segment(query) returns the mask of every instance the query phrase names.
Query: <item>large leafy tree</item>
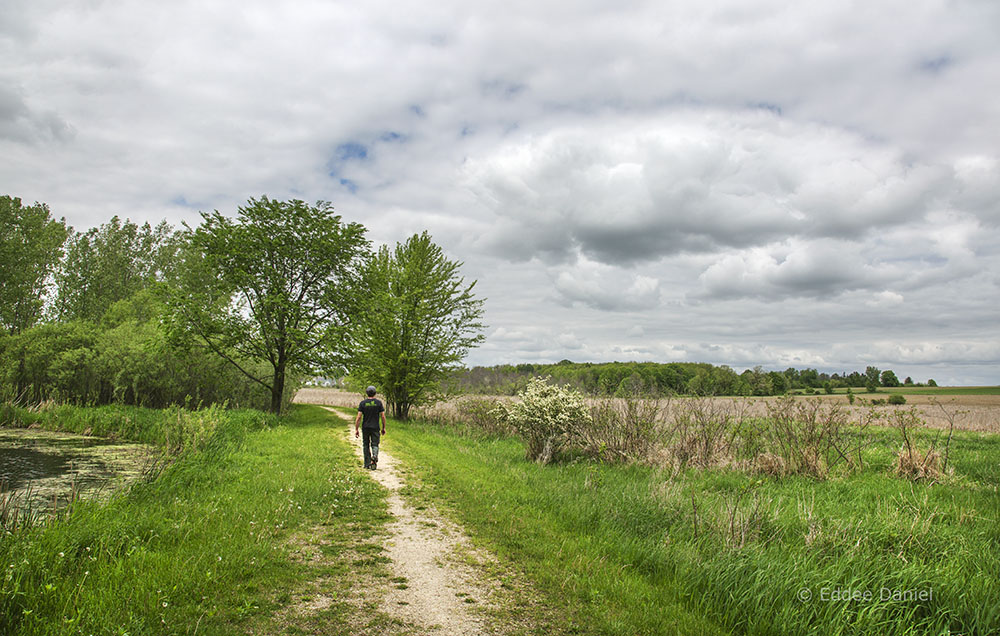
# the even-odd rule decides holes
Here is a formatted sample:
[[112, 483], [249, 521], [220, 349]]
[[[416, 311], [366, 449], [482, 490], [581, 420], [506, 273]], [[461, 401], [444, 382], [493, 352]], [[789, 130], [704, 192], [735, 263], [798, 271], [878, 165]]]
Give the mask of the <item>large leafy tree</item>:
[[355, 333], [355, 348], [350, 373], [363, 383], [374, 383], [380, 387], [396, 418], [407, 419], [411, 407], [432, 399], [446, 375], [459, 364], [470, 348], [482, 341], [482, 300], [473, 295], [474, 282], [467, 284], [459, 272], [462, 263], [448, 260], [427, 232], [413, 236], [392, 250], [383, 246], [369, 262], [365, 272], [364, 306], [359, 310], [363, 319]]
[[7, 333], [16, 334], [34, 325], [41, 317], [46, 289], [54, 269], [62, 255], [62, 247], [69, 232], [63, 219], [54, 220], [47, 205], [37, 203], [30, 206], [24, 206], [20, 199], [4, 195], [0, 197], [0, 327]]
[[[348, 325], [358, 287], [359, 273], [370, 248], [362, 224], [342, 222], [327, 202], [309, 205], [300, 200], [279, 201], [263, 196], [240, 207], [235, 221], [216, 212], [202, 215], [203, 223], [191, 233], [184, 283], [171, 296], [175, 333], [182, 332], [211, 349], [271, 393], [271, 412], [280, 413], [288, 371], [306, 372], [342, 364]], [[261, 361], [272, 371], [263, 378], [253, 372], [244, 361]]]
[[154, 227], [147, 223], [140, 226], [126, 218], [123, 222], [116, 216], [105, 224], [71, 236], [67, 243], [66, 256], [56, 277], [57, 287], [56, 314], [62, 320], [82, 319], [97, 322], [114, 303], [130, 298], [141, 290], [148, 289], [167, 276], [174, 266], [179, 243], [177, 235], [165, 221]]

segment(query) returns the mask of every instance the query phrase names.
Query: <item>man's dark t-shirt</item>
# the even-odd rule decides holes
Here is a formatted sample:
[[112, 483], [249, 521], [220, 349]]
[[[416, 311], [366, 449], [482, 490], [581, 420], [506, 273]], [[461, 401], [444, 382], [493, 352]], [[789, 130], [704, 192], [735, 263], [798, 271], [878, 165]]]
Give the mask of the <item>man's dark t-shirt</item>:
[[369, 398], [362, 401], [357, 410], [363, 414], [362, 428], [370, 428], [379, 429], [379, 414], [385, 410], [381, 401], [375, 398]]

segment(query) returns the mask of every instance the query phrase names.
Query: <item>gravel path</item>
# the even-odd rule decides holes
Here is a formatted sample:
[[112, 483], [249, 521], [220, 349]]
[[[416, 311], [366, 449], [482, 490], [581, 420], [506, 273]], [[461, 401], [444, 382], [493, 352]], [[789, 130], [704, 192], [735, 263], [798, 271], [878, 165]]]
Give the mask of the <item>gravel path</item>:
[[[386, 526], [391, 535], [386, 546], [386, 554], [392, 562], [390, 567], [398, 583], [388, 591], [382, 609], [389, 615], [419, 626], [428, 634], [475, 635], [493, 633], [473, 608], [487, 602], [492, 592], [491, 587], [478, 580], [472, 568], [459, 560], [456, 551], [476, 552], [460, 527], [428, 510], [417, 510], [406, 502], [400, 494], [404, 481], [396, 461], [390, 454], [380, 450], [377, 470], [368, 473], [389, 491], [387, 499], [389, 510], [395, 520]], [[362, 460], [361, 442], [353, 437], [353, 418], [342, 412], [328, 409], [346, 420], [344, 435], [350, 441], [361, 464]], [[385, 437], [391, 439], [391, 428]]]

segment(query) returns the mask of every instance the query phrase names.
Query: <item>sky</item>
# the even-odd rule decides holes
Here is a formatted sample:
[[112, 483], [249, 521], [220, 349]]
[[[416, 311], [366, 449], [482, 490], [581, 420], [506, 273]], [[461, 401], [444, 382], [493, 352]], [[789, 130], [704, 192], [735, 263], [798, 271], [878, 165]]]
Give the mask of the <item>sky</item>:
[[994, 0], [866, 0], [818, 3], [765, 0], [386, 1], [82, 0], [0, 0], [0, 193], [44, 203], [80, 231], [117, 216], [138, 221], [198, 224], [201, 210], [233, 215], [250, 197], [330, 201], [345, 220], [364, 223], [374, 244], [392, 244], [427, 229], [485, 300], [486, 339], [465, 364], [629, 360], [710, 362], [745, 369], [811, 368], [842, 373], [877, 366], [918, 382], [973, 385], [1000, 384], [1000, 4]]

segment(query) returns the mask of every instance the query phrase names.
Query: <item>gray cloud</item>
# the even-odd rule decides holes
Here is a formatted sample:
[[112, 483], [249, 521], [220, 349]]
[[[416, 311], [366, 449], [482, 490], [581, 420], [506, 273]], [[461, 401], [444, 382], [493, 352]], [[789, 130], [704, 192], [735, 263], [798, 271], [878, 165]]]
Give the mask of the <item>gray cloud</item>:
[[46, 141], [66, 141], [73, 137], [73, 128], [52, 111], [33, 111], [18, 92], [0, 85], [0, 137], [14, 142], [31, 143]]
[[1000, 293], [1000, 117], [994, 103], [1000, 88], [1000, 4], [975, 0], [917, 4], [895, 0], [858, 7], [841, 3], [590, 1], [583, 3], [375, 1], [352, 5], [314, 0], [285, 5], [260, 0], [201, 2], [7, 0], [0, 28], [0, 179], [14, 196], [45, 202], [81, 230], [118, 214], [140, 220], [198, 221], [198, 209], [230, 212], [252, 195], [330, 200], [346, 218], [363, 221], [377, 243], [390, 243], [427, 228], [487, 298], [488, 339], [470, 358], [471, 363], [572, 359], [685, 359], [753, 366], [824, 366], [843, 371], [873, 363], [919, 378], [932, 370], [939, 381], [997, 381], [993, 348]]
[[[606, 263], [637, 263], [680, 253], [760, 246], [785, 237], [857, 239], [874, 231], [923, 218], [932, 207], [969, 204], [953, 194], [960, 187], [950, 166], [911, 165], [896, 150], [835, 128], [791, 123], [769, 113], [669, 111], [656, 120], [625, 121], [555, 131], [501, 148], [496, 155], [467, 166], [469, 186], [498, 218], [497, 230], [488, 243], [498, 255], [519, 259], [537, 257], [557, 263], [573, 257], [574, 249]], [[984, 160], [962, 160], [973, 165], [964, 169], [982, 194], [981, 208], [993, 200], [985, 184], [992, 167]]]

